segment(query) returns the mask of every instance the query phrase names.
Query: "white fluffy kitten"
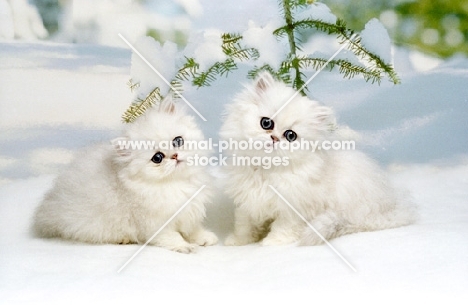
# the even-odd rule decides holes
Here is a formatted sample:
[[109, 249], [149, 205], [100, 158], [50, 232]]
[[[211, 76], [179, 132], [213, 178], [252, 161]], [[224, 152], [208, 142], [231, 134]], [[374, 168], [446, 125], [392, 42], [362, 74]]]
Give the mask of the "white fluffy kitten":
[[275, 80], [267, 73], [263, 73], [255, 80], [253, 85], [246, 88], [227, 109], [228, 114], [220, 134], [223, 139], [262, 141], [268, 147], [274, 146], [274, 150], [270, 153], [260, 150], [241, 150], [229, 151], [234, 159], [240, 156], [287, 157], [289, 161], [287, 165], [274, 166], [269, 169], [259, 166], [227, 166], [228, 181], [227, 192], [233, 199], [236, 207], [234, 232], [225, 241], [225, 245], [242, 245], [262, 240], [262, 245], [278, 245], [297, 242], [302, 245], [317, 245], [324, 241], [280, 199], [268, 185], [272, 185], [327, 240], [346, 234], [363, 231], [369, 231], [397, 227], [409, 224], [414, 220], [414, 214], [410, 204], [392, 188], [384, 174], [373, 161], [358, 151], [302, 150], [291, 151], [279, 149], [279, 145], [299, 140], [318, 141], [326, 139], [333, 139], [335, 120], [331, 109], [320, 105], [316, 102], [298, 95], [273, 119], [269, 119], [295, 94], [294, 90]]
[[[204, 185], [208, 186], [209, 178], [204, 169], [186, 164], [187, 157], [199, 152], [184, 150], [176, 147], [188, 140], [202, 140], [203, 136], [192, 117], [185, 114], [178, 104], [173, 103], [171, 99], [166, 99], [161, 104], [150, 109], [133, 123], [128, 125], [124, 137], [114, 140], [112, 144], [104, 144], [90, 148], [80, 153], [70, 165], [56, 180], [54, 187], [49, 191], [36, 211], [34, 222], [34, 230], [40, 237], [57, 237], [91, 243], [144, 243], [193, 195]], [[198, 245], [206, 246], [216, 244], [217, 236], [203, 228], [202, 223], [205, 216], [205, 203], [212, 197], [208, 187], [200, 192], [165, 229], [160, 232], [149, 244], [188, 254], [195, 250]], [[146, 140], [173, 143], [169, 147], [152, 150], [133, 150], [119, 146], [117, 140]]]

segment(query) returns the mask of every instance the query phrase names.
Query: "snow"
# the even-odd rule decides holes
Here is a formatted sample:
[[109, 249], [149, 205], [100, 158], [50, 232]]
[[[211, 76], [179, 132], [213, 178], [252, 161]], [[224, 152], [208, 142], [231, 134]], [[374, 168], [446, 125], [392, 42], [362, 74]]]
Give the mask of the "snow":
[[391, 48], [391, 41], [387, 31], [378, 19], [374, 18], [367, 22], [364, 29], [360, 34], [361, 38], [361, 42], [364, 47], [371, 52], [377, 55], [386, 63], [392, 63]]
[[121, 40], [118, 36], [119, 32], [132, 41], [139, 37], [144, 36], [150, 29], [158, 33], [167, 35], [173, 39], [175, 30], [185, 33], [191, 26], [190, 16], [185, 15], [177, 3], [188, 10], [188, 14], [195, 15], [203, 13], [197, 5], [198, 1], [194, 0], [189, 2], [185, 0], [173, 1], [166, 0], [154, 1], [112, 0], [87, 0], [73, 1], [67, 0], [63, 1], [64, 11], [61, 17], [59, 33], [54, 35], [53, 40], [60, 42], [71, 42], [101, 44], [112, 46], [121, 46]]
[[278, 6], [276, 1], [267, 0], [245, 1], [223, 1], [222, 6], [219, 2], [211, 0], [198, 0], [204, 9], [204, 14], [195, 20], [194, 25], [195, 29], [200, 30], [204, 30], [208, 28], [217, 28], [230, 33], [237, 33], [245, 31], [250, 20], [254, 20], [259, 24], [267, 24], [273, 16], [277, 16], [279, 11]]
[[181, 5], [190, 16], [198, 17], [202, 15], [203, 13], [203, 8], [198, 0], [177, 0], [174, 2], [176, 2]]
[[327, 23], [335, 24], [337, 19], [337, 17], [333, 14], [328, 6], [323, 3], [318, 2], [314, 2], [306, 7], [306, 9], [298, 15], [296, 19], [298, 20], [307, 19], [316, 20], [320, 20]]
[[[131, 93], [125, 85], [129, 78], [130, 51], [124, 49], [120, 49], [59, 44], [51, 48], [50, 44], [9, 43], [1, 45], [2, 55], [0, 81], [4, 84], [23, 84], [18, 86], [12, 86], [2, 85], [0, 93], [2, 101], [0, 115], [0, 128], [19, 128], [46, 123], [51, 124], [80, 124], [85, 126], [104, 127], [118, 126], [120, 114], [125, 110], [131, 97]], [[93, 107], [86, 107], [80, 106], [87, 104], [91, 96], [93, 97]], [[102, 55], [99, 59], [94, 56], [95, 51]], [[97, 112], [105, 107], [107, 111]], [[108, 84], [116, 85], [108, 89]], [[4, 111], [8, 104], [9, 109]], [[125, 62], [126, 67], [121, 66]]]
[[245, 32], [242, 33], [243, 39], [242, 41], [247, 48], [255, 48], [259, 51], [260, 57], [255, 63], [258, 66], [263, 66], [264, 64], [268, 64], [276, 70], [280, 68], [281, 62], [285, 59], [287, 52], [285, 44], [280, 42], [273, 34], [273, 31], [282, 26], [277, 20], [271, 21], [263, 27], [258, 26], [254, 21], [249, 21], [248, 28]]
[[39, 14], [36, 7], [28, 2], [28, 0], [0, 0], [0, 38], [11, 39], [15, 37], [21, 39], [31, 40], [42, 39], [48, 36], [48, 31], [43, 27], [42, 19]]
[[465, 154], [468, 150], [467, 132], [468, 126], [466, 118], [468, 114], [468, 89], [465, 85], [468, 81], [468, 61], [464, 58], [450, 60], [430, 71], [410, 74], [403, 78], [402, 84], [373, 92], [367, 91], [368, 95], [364, 101], [355, 107], [341, 113], [341, 119], [356, 129], [363, 130], [371, 138], [369, 148], [380, 160], [388, 163], [395, 159], [401, 162], [427, 162], [434, 160], [456, 157]]
[[166, 81], [156, 74], [152, 68], [135, 52], [132, 53], [131, 66], [131, 79], [134, 84], [139, 83], [139, 87], [135, 90], [136, 98], [144, 99], [155, 87], [159, 87], [161, 90], [161, 94], [165, 96], [171, 87], [166, 82], [171, 82], [174, 78], [177, 72], [176, 63], [178, 59], [177, 45], [173, 42], [167, 41], [162, 45], [151, 37], [140, 37], [133, 45], [136, 50], [162, 75], [166, 78]]
[[[395, 66], [402, 80], [401, 86], [384, 81], [381, 85], [367, 83], [359, 78], [347, 80], [335, 72], [322, 71], [309, 85], [310, 95], [336, 110], [339, 122], [360, 132], [363, 140], [357, 145], [386, 167], [394, 184], [410, 191], [421, 214], [417, 224], [396, 229], [347, 235], [329, 242], [358, 270], [353, 273], [326, 245], [314, 247], [262, 247], [258, 245], [231, 248], [221, 245], [201, 249], [194, 255], [179, 254], [155, 247], [146, 247], [120, 274], [116, 271], [139, 249], [139, 245], [89, 245], [57, 240], [44, 240], [33, 237], [29, 230], [34, 210], [60, 170], [81, 147], [114, 138], [122, 126], [120, 116], [134, 98], [126, 85], [130, 75], [132, 52], [122, 41], [119, 48], [93, 45], [13, 42], [0, 44], [0, 266], [0, 304], [63, 304], [64, 300], [70, 304], [135, 303], [139, 301], [169, 302], [201, 300], [205, 303], [268, 302], [297, 303], [306, 301], [326, 303], [357, 301], [371, 304], [418, 303], [426, 301], [451, 303], [468, 301], [468, 242], [468, 122], [468, 58], [456, 57], [423, 70], [418, 67], [435, 60], [414, 51], [394, 47]], [[228, 78], [221, 78], [205, 89], [187, 88], [183, 95], [208, 119], [207, 123], [197, 119], [205, 134], [216, 139], [224, 107], [242, 87], [248, 67], [241, 67]], [[206, 224], [223, 240], [233, 228], [233, 206], [220, 190], [212, 205], [208, 207]], [[147, 47], [171, 68], [173, 57], [164, 58], [164, 48]], [[201, 0], [205, 14], [214, 9]], [[269, 10], [264, 9], [257, 24], [268, 24], [261, 20]], [[230, 18], [237, 15], [228, 10], [224, 15]], [[148, 72], [147, 77], [157, 80], [157, 75]], [[242, 1], [243, 8], [256, 5]], [[336, 50], [333, 45], [323, 51]]]
[[196, 58], [196, 61], [199, 65], [199, 70], [204, 71], [208, 70], [211, 66], [218, 62], [223, 62], [226, 60], [226, 56], [223, 51], [221, 47], [223, 43], [222, 36], [223, 32], [219, 30], [215, 29], [208, 29], [201, 32], [196, 32], [192, 34], [184, 51], [184, 55], [188, 58]]
[[431, 70], [435, 68], [443, 62], [443, 60], [439, 58], [434, 58], [420, 53], [415, 51], [414, 51], [410, 53], [411, 61], [414, 65], [415, 69], [419, 71], [426, 71]]
[[14, 37], [14, 28], [12, 14], [10, 6], [7, 0], [0, 0], [0, 38], [9, 39], [13, 39]]

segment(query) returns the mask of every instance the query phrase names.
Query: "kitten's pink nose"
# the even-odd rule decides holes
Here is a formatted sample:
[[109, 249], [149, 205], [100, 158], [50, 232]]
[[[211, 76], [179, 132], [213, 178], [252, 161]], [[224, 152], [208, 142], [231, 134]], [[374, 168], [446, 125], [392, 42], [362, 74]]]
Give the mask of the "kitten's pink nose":
[[172, 155], [171, 159], [173, 159], [177, 160], [178, 156], [178, 154], [176, 153]]
[[275, 143], [279, 141], [278, 137], [277, 137], [273, 135], [271, 135], [271, 139], [273, 140], [273, 143]]

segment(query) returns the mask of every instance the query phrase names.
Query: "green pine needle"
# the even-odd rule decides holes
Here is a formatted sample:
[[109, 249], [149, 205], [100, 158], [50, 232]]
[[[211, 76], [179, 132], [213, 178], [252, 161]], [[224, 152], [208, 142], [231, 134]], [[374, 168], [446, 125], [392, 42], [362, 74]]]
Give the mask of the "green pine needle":
[[280, 69], [279, 71], [275, 71], [270, 65], [266, 64], [264, 65], [259, 67], [257, 66], [249, 71], [247, 77], [250, 79], [255, 79], [261, 72], [266, 71], [267, 71], [274, 77], [278, 80], [280, 80], [287, 84], [291, 84], [291, 78], [289, 72], [289, 68], [287, 69]]
[[157, 87], [151, 91], [144, 99], [139, 99], [132, 104], [125, 112], [122, 116], [123, 122], [128, 123], [132, 123], [148, 109], [154, 105], [162, 100], [163, 98], [160, 93], [160, 89], [161, 88]]
[[127, 81], [127, 86], [130, 88], [131, 92], [134, 92], [140, 85], [139, 81], [138, 83], [133, 83], [133, 79], [129, 79], [128, 83]]
[[187, 58], [186, 56], [186, 61], [184, 65], [179, 69], [177, 74], [175, 78], [182, 81], [184, 80], [188, 81], [190, 78], [194, 78], [198, 73], [199, 65], [195, 60], [194, 58]]

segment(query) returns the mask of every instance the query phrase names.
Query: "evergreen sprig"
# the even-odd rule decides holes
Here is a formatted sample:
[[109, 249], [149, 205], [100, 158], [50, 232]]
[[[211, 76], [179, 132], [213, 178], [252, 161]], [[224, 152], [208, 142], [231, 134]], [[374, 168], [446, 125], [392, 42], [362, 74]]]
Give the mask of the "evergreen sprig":
[[132, 123], [149, 108], [161, 101], [162, 101], [163, 97], [160, 92], [160, 88], [156, 87], [143, 99], [137, 99], [125, 112], [122, 116], [123, 121], [126, 123]]
[[131, 79], [127, 82], [127, 86], [130, 88], [131, 92], [134, 92], [140, 85], [139, 81], [138, 83], [134, 83], [133, 80], [134, 79]]
[[[366, 81], [376, 82], [380, 82], [381, 78], [381, 73], [377, 70], [368, 68], [350, 63], [350, 62], [343, 59], [335, 59], [328, 62], [328, 68], [331, 72], [337, 65], [339, 68], [339, 72], [344, 75], [345, 78], [352, 78], [358, 75], [362, 75]], [[322, 69], [328, 60], [321, 58], [310, 58], [305, 56], [298, 58], [299, 66], [303, 69], [310, 67], [316, 70]]]
[[254, 48], [244, 48], [239, 42], [243, 39], [242, 35], [238, 34], [225, 33], [221, 37], [223, 41], [221, 47], [226, 56], [226, 60], [222, 62], [217, 62], [210, 67], [205, 71], [199, 72], [199, 65], [194, 58], [187, 58], [187, 60], [183, 66], [179, 71], [176, 78], [188, 80], [192, 77], [192, 85], [199, 87], [210, 86], [212, 82], [216, 80], [218, 76], [224, 76], [237, 69], [237, 62], [251, 60], [255, 60], [259, 58], [259, 52]]
[[195, 60], [194, 58], [187, 58], [186, 56], [186, 60], [184, 64], [178, 71], [175, 78], [182, 81], [184, 80], [188, 81], [191, 78], [195, 78], [198, 73], [199, 65]]
[[253, 48], [244, 48], [239, 42], [243, 37], [239, 34], [226, 33], [222, 35], [223, 42], [222, 49], [224, 53], [230, 58], [235, 58], [241, 61], [250, 60], [255, 60], [259, 58], [259, 53], [257, 49]]
[[228, 58], [223, 62], [218, 62], [213, 65], [207, 70], [196, 75], [193, 79], [192, 84], [198, 87], [209, 86], [211, 83], [216, 80], [216, 76], [218, 75], [222, 76], [227, 74], [237, 69], [237, 65], [232, 58]]
[[256, 66], [252, 69], [248, 71], [247, 77], [250, 79], [255, 79], [258, 75], [260, 73], [264, 71], [265, 71], [269, 72], [272, 76], [279, 80], [283, 81], [284, 83], [289, 84], [291, 83], [291, 78], [288, 72], [290, 68], [284, 69], [283, 68], [284, 62], [283, 62], [280, 69], [277, 71], [272, 67], [268, 64], [266, 64], [262, 66]]
[[[367, 81], [371, 80], [373, 84], [376, 80], [379, 84], [385, 73], [394, 84], [399, 84], [400, 81], [396, 73], [391, 65], [386, 63], [377, 55], [367, 50], [361, 43], [361, 38], [354, 31], [347, 28], [345, 21], [338, 19], [335, 24], [328, 23], [320, 20], [305, 19], [297, 21], [292, 24], [292, 28], [297, 29], [308, 29], [313, 28], [327, 33], [328, 34], [336, 34], [341, 44], [348, 43], [350, 50], [358, 57], [367, 61], [371, 66], [368, 70], [356, 69], [351, 65], [342, 65], [340, 66], [345, 68], [341, 71], [346, 72], [345, 78], [351, 74], [353, 78], [356, 75], [362, 74]], [[283, 26], [274, 31], [274, 35], [281, 37], [285, 36], [289, 30], [287, 26]], [[348, 71], [347, 66], [352, 70]]]
[[339, 66], [339, 72], [347, 78], [351, 78], [361, 74], [366, 81], [377, 82], [379, 85], [385, 73], [394, 84], [400, 83], [398, 76], [391, 65], [386, 63], [377, 55], [371, 52], [364, 47], [361, 42], [361, 38], [352, 30], [347, 28], [345, 21], [338, 18], [334, 24], [323, 21], [308, 18], [300, 20], [293, 20], [292, 13], [293, 8], [304, 5], [304, 1], [298, 0], [282, 0], [283, 16], [287, 23], [272, 33], [278, 37], [287, 37], [290, 45], [290, 60], [285, 62], [285, 68], [295, 71], [295, 78], [293, 84], [293, 88], [300, 89], [305, 82], [301, 78], [305, 75], [300, 71], [307, 67], [311, 67], [315, 69], [321, 68], [327, 61], [321, 58], [297, 57], [296, 50], [300, 49], [300, 42], [295, 35], [298, 30], [309, 29], [315, 29], [326, 33], [336, 35], [339, 40], [340, 44], [348, 43], [348, 48], [358, 57], [364, 60], [368, 63], [369, 67], [364, 67], [355, 65], [348, 61], [342, 59], [338, 60], [333, 60], [329, 62], [329, 69], [332, 70], [335, 66]]
[[[148, 109], [162, 101], [164, 97], [161, 93], [160, 87], [155, 87], [144, 99], [137, 98], [132, 104], [124, 113], [122, 117], [123, 122], [128, 123], [132, 123]], [[183, 86], [181, 82], [177, 80], [173, 80], [171, 83], [171, 87], [168, 94], [172, 94], [172, 99], [179, 99], [183, 91]], [[135, 83], [130, 79], [128, 83], [130, 88], [138, 88], [140, 85], [140, 83]]]

